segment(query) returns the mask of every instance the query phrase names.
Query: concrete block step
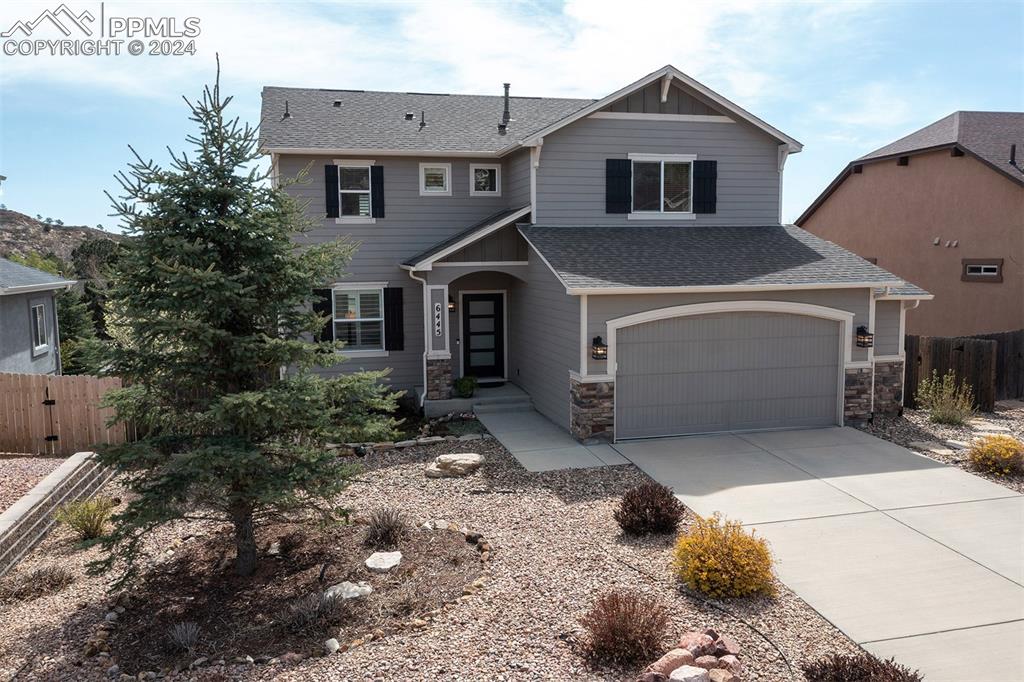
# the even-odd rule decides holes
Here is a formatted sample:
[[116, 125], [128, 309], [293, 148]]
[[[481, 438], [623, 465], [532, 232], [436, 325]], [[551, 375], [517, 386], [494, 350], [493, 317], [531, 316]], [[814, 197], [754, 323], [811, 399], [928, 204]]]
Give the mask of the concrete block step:
[[492, 413], [521, 412], [530, 411], [534, 410], [532, 400], [520, 400], [513, 402], [490, 403], [476, 404], [473, 405], [473, 412], [477, 414]]
[[493, 396], [482, 396], [480, 395], [474, 396], [473, 403], [474, 406], [495, 404], [513, 404], [527, 402], [531, 402], [531, 398], [527, 395], [523, 394], [517, 395]]

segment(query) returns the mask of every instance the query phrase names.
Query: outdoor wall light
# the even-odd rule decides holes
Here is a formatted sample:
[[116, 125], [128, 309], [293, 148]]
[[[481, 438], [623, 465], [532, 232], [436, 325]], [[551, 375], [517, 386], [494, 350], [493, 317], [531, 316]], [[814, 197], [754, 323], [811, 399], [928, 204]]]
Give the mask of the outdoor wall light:
[[456, 304], [453, 297], [449, 296], [448, 301], [447, 308], [450, 313], [455, 312], [456, 308]]
[[873, 334], [868, 332], [867, 326], [860, 325], [856, 331], [856, 346], [864, 348], [869, 348], [873, 346]]
[[598, 360], [607, 360], [608, 347], [600, 335], [593, 338], [592, 345], [592, 358]]

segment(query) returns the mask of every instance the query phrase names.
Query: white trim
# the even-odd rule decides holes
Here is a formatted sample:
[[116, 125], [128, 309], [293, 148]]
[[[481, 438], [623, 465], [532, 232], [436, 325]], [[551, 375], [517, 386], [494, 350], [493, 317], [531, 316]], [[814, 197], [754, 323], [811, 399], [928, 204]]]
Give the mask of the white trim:
[[[452, 196], [452, 164], [449, 162], [421, 162], [419, 165], [419, 196], [439, 196], [448, 197]], [[427, 190], [425, 184], [425, 170], [429, 168], [443, 168], [445, 171], [445, 186], [443, 190]]]
[[[373, 194], [372, 171], [370, 167], [374, 165], [374, 160], [358, 159], [332, 159], [337, 169], [338, 179], [338, 215], [335, 219], [335, 224], [374, 224], [376, 219], [372, 216], [373, 210]], [[348, 190], [341, 188], [341, 172], [342, 168], [359, 169], [366, 169], [367, 179], [367, 190]], [[368, 204], [368, 215], [344, 215], [342, 198], [345, 194], [366, 195]]]
[[[30, 302], [30, 341], [32, 345], [32, 352], [31, 354], [33, 358], [47, 354], [51, 347], [50, 336], [47, 329], [46, 310], [46, 306], [45, 302], [35, 303]], [[35, 343], [39, 331], [39, 322], [42, 326], [41, 332], [44, 343], [40, 344]], [[56, 305], [56, 301], [52, 299], [54, 306]], [[36, 313], [39, 308], [40, 314]]]
[[373, 156], [426, 157], [454, 157], [497, 158], [503, 155], [498, 152], [493, 152], [477, 150], [460, 150], [456, 151], [444, 150], [390, 149], [346, 148], [283, 147], [282, 147], [264, 147], [259, 150], [264, 154], [280, 154], [318, 156]]
[[[797, 290], [834, 289], [876, 288], [893, 283], [861, 282], [855, 283], [833, 283], [781, 284], [759, 285], [725, 285], [658, 287], [570, 287], [566, 286], [566, 292], [571, 295], [622, 295], [645, 294], [683, 293], [776, 291]], [[547, 264], [542, 255], [538, 252], [542, 259]]]
[[367, 349], [365, 350], [347, 350], [344, 348], [337, 353], [346, 358], [382, 357], [390, 357], [390, 351], [384, 350]]
[[[469, 163], [469, 195], [472, 197], [502, 197], [502, 169], [501, 164], [487, 163]], [[491, 169], [495, 170], [495, 191], [479, 191], [475, 190], [474, 175], [476, 169]]]
[[783, 224], [782, 217], [783, 195], [784, 184], [783, 180], [784, 172], [784, 167], [789, 154], [789, 149], [784, 145], [780, 144], [777, 149], [778, 159], [779, 191], [778, 189], [778, 220], [779, 224]]
[[583, 375], [570, 369], [570, 378], [579, 383], [615, 383], [615, 376], [608, 374], [603, 374]]
[[0, 288], [0, 296], [7, 295], [14, 295], [39, 292], [61, 289], [69, 289], [78, 282], [67, 280], [65, 281], [55, 282], [45, 284], [27, 285], [4, 288]]
[[[837, 424], [843, 425], [844, 418], [845, 369], [851, 365], [852, 349], [852, 331], [855, 314], [848, 311], [809, 304], [781, 301], [723, 301], [673, 306], [637, 313], [606, 321], [608, 352], [607, 367], [609, 374], [617, 375], [617, 331], [622, 328], [660, 320], [720, 313], [739, 312], [768, 312], [799, 315], [821, 318], [838, 322], [840, 336], [837, 387]], [[613, 411], [617, 420], [617, 395], [613, 400]]]
[[[668, 154], [628, 153], [627, 157], [631, 162], [631, 201], [630, 212], [627, 216], [627, 220], [645, 220], [649, 219], [670, 220], [678, 216], [679, 219], [696, 219], [693, 210], [693, 163], [697, 158], [697, 154]], [[645, 163], [659, 163], [659, 197], [658, 210], [637, 211], [632, 203], [636, 193], [635, 189], [633, 168], [636, 162]], [[665, 211], [665, 163], [681, 164], [685, 163], [689, 166], [688, 173], [689, 186], [688, 191], [689, 211]]]
[[463, 294], [502, 294], [503, 320], [503, 377], [484, 377], [484, 379], [494, 379], [504, 381], [508, 381], [509, 370], [508, 327], [508, 297], [506, 289], [494, 290], [459, 290], [459, 310], [457, 314], [459, 318], [459, 377], [465, 376], [465, 353], [463, 343], [463, 319], [462, 312], [464, 308]]
[[662, 77], [660, 97], [660, 103], [666, 103], [667, 101], [672, 79], [671, 73]]
[[628, 153], [626, 157], [630, 160], [651, 162], [656, 161], [681, 162], [691, 162], [697, 159], [697, 154], [667, 154], [645, 153]]
[[538, 180], [537, 175], [540, 164], [541, 150], [543, 143], [543, 138], [540, 138], [534, 146], [530, 147], [530, 157], [529, 161], [530, 175], [530, 197], [531, 221], [536, 224], [538, 222], [537, 211], [537, 188]]
[[668, 212], [640, 211], [627, 214], [627, 220], [695, 220], [697, 215], [692, 212]]
[[275, 188], [280, 188], [280, 181], [279, 154], [273, 153], [269, 155], [271, 160], [270, 169], [270, 176], [271, 186]]
[[906, 321], [907, 304], [901, 301], [900, 304], [900, 311], [898, 337], [898, 353], [900, 357], [905, 359], [906, 354], [905, 345]]
[[336, 282], [331, 285], [331, 289], [346, 290], [359, 289], [386, 288], [390, 285], [388, 281], [376, 282], [352, 282], [347, 281], [343, 282]]
[[[868, 291], [869, 301], [868, 332], [874, 337], [875, 330], [876, 310], [876, 303], [872, 292]], [[872, 370], [870, 385], [870, 413], [874, 415], [875, 378], [875, 374]], [[874, 363], [874, 342], [872, 345], [866, 349], [868, 360], [873, 369]]]
[[578, 375], [583, 377], [587, 377], [589, 366], [589, 360], [587, 351], [588, 323], [588, 296], [584, 295], [580, 297], [580, 367]]
[[716, 115], [674, 114], [651, 113], [609, 112], [599, 111], [588, 116], [588, 118], [602, 120], [627, 120], [660, 121], [692, 122], [703, 123], [737, 123], [732, 119], [726, 116]]
[[904, 355], [877, 355], [873, 357], [873, 363], [886, 362], [904, 361]]
[[451, 359], [451, 355], [449, 351], [427, 351], [427, 359], [434, 360], [438, 359], [449, 360]]
[[931, 294], [907, 294], [903, 295], [897, 294], [886, 294], [876, 297], [876, 300], [899, 300], [910, 301], [933, 300], [935, 295]]
[[530, 207], [523, 207], [514, 213], [482, 227], [470, 235], [433, 255], [411, 266], [403, 265], [401, 267], [408, 270], [431, 270], [437, 261], [490, 234], [522, 218], [530, 212]]
[[341, 217], [335, 218], [335, 224], [339, 225], [350, 224], [376, 224], [376, 219], [369, 216], [345, 216]]
[[360, 159], [338, 158], [333, 159], [333, 163], [338, 166], [356, 167], [371, 166], [375, 165], [375, 160], [369, 159]]
[[488, 267], [525, 266], [530, 263], [527, 261], [455, 261], [451, 262], [439, 262], [433, 263], [433, 267]]
[[728, 112], [735, 115], [788, 145], [792, 153], [799, 152], [802, 148], [802, 144], [697, 81], [670, 65], [666, 66], [620, 89], [564, 118], [549, 125], [517, 143], [500, 150], [498, 154], [504, 154], [519, 146], [529, 146], [537, 139], [573, 123], [602, 109], [624, 96], [642, 88], [665, 76], [670, 76], [701, 95]]
[[845, 364], [845, 369], [868, 369], [873, 368], [873, 362], [867, 361], [850, 361]]

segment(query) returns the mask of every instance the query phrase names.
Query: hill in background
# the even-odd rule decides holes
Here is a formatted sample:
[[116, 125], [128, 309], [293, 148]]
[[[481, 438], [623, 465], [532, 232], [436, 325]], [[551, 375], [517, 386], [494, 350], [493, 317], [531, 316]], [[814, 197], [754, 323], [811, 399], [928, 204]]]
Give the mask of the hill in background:
[[65, 262], [71, 262], [71, 252], [85, 241], [91, 239], [107, 239], [118, 241], [124, 239], [123, 235], [90, 227], [48, 224], [24, 214], [12, 210], [0, 209], [0, 257], [6, 257], [13, 254], [24, 256], [34, 253], [44, 256], [52, 253]]

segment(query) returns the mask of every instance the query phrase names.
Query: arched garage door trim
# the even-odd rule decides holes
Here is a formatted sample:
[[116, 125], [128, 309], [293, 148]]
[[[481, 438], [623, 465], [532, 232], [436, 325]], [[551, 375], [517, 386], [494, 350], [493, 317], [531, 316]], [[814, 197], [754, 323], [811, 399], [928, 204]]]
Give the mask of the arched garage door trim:
[[854, 313], [842, 310], [804, 303], [753, 300], [755, 301], [727, 301], [674, 306], [647, 311], [613, 319], [607, 321], [608, 355], [608, 367], [613, 376], [617, 376], [617, 330], [654, 321], [676, 318], [734, 312], [757, 312], [780, 313], [813, 317], [839, 322], [840, 350], [837, 401], [837, 423], [842, 424], [845, 367], [852, 361], [852, 332]]

